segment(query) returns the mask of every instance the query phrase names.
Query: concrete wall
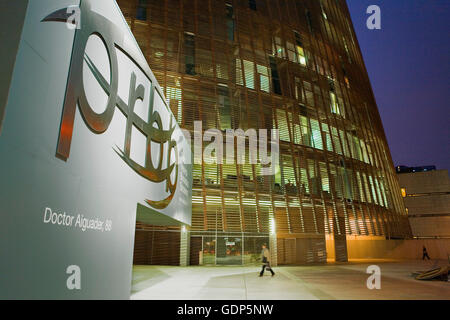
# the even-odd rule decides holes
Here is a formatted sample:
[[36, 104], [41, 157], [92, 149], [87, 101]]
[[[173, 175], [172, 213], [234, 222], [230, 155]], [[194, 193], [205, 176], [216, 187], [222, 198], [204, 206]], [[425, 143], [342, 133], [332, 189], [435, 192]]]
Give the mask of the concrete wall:
[[409, 220], [414, 237], [442, 237], [446, 238], [450, 237], [450, 214], [449, 216], [435, 217], [410, 217]]
[[348, 258], [353, 259], [422, 259], [422, 247], [425, 245], [431, 259], [443, 259], [447, 260], [450, 253], [450, 239], [429, 239], [425, 240], [347, 240]]
[[401, 188], [406, 188], [407, 194], [424, 193], [447, 192], [450, 190], [450, 183], [448, 174], [448, 170], [437, 170], [435, 171], [409, 173], [397, 174], [399, 182]]
[[435, 171], [399, 174], [398, 176], [400, 187], [405, 189], [406, 194], [404, 200], [405, 207], [408, 211], [409, 219], [412, 231], [415, 237], [450, 237], [450, 182], [447, 170], [439, 170]]

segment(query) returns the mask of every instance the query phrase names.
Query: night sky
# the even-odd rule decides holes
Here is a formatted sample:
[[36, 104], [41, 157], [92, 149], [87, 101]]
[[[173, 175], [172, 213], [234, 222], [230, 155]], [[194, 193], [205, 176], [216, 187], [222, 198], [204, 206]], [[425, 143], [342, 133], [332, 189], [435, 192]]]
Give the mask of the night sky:
[[[395, 165], [421, 166], [426, 165], [435, 165], [440, 169], [450, 169], [450, 122], [450, 87], [449, 83], [450, 75], [449, 61], [450, 57], [450, 0], [347, 0], [355, 28], [374, 91]], [[372, 4], [380, 6], [382, 15], [382, 30], [368, 30], [365, 22], [369, 16], [366, 12], [367, 7]]]

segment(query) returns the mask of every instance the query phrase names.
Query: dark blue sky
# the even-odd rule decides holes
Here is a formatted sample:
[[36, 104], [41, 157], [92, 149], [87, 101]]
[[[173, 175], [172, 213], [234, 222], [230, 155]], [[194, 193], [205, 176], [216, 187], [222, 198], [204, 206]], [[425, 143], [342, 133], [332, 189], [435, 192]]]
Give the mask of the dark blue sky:
[[[450, 169], [450, 70], [449, 66], [450, 54], [450, 0], [347, 0], [360, 45], [373, 87], [395, 165], [403, 164], [408, 166], [435, 165], [440, 169]], [[372, 4], [380, 6], [382, 15], [382, 30], [368, 30], [366, 26], [367, 15], [366, 8]]]

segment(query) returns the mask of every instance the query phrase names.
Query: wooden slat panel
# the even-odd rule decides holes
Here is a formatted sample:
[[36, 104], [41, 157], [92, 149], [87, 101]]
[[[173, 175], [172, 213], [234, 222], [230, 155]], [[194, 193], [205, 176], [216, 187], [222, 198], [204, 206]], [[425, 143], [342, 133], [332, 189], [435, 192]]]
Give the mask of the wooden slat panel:
[[[211, 0], [163, 0], [157, 1], [117, 0], [150, 66], [169, 100], [169, 104], [181, 126], [192, 132], [196, 119], [203, 123], [204, 129], [269, 129], [276, 128], [281, 131], [281, 177], [269, 178], [259, 176], [255, 166], [224, 165], [221, 169], [210, 166], [194, 165], [194, 194], [192, 230], [203, 231], [267, 232], [270, 220], [275, 216], [277, 232], [285, 234], [294, 233], [332, 233], [334, 225], [329, 225], [328, 213], [329, 201], [334, 211], [332, 216], [341, 213], [339, 206], [352, 202], [343, 212], [346, 222], [344, 233], [404, 237], [411, 235], [389, 151], [376, 105], [345, 1], [322, 1], [321, 7], [314, 1], [256, 1], [256, 10], [249, 10], [248, 2]], [[217, 217], [215, 208], [210, 208], [210, 196], [215, 197], [214, 205], [222, 206]], [[262, 206], [271, 206], [270, 210], [262, 209], [259, 201], [262, 197], [268, 199]], [[187, 73], [186, 64], [193, 64], [192, 72]], [[253, 199], [250, 205], [239, 197]], [[219, 177], [212, 182], [215, 171]], [[321, 202], [327, 211], [316, 204]], [[297, 197], [295, 201], [288, 198]]]

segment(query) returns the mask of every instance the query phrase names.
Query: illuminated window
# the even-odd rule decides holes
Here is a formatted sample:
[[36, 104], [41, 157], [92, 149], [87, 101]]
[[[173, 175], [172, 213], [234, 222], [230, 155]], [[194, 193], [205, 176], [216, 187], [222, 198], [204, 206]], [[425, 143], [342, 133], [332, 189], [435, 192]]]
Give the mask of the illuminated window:
[[299, 63], [304, 66], [308, 65], [307, 64], [306, 55], [305, 57], [304, 49], [301, 47], [297, 45], [296, 47], [297, 51], [297, 55], [298, 63]]
[[287, 41], [289, 59], [294, 62], [301, 64], [301, 65], [306, 66], [307, 64], [306, 56], [304, 51], [302, 42], [300, 34], [296, 31], [294, 31], [295, 39], [295, 45]]
[[290, 142], [290, 138], [289, 131], [288, 122], [286, 117], [286, 113], [284, 110], [278, 109], [277, 110], [277, 115], [278, 127], [281, 141]]
[[[204, 181], [206, 185], [217, 185], [221, 183], [221, 178], [219, 168], [216, 164], [205, 164], [204, 167]], [[215, 157], [211, 158], [209, 154], [208, 156], [204, 156], [204, 159], [205, 163], [212, 163], [216, 161]]]
[[241, 59], [236, 59], [236, 84], [244, 86], [243, 78], [242, 67], [242, 63]]
[[[236, 84], [240, 85], [244, 85], [244, 78], [245, 80], [245, 86], [250, 89], [255, 89], [255, 76], [254, 63], [251, 61], [246, 60], [236, 59]], [[262, 69], [257, 69], [260, 70], [262, 71]]]
[[341, 144], [339, 136], [339, 131], [337, 128], [333, 127], [331, 127], [331, 138], [332, 138], [335, 150], [335, 152], [341, 155], [343, 155]]
[[311, 137], [313, 145], [313, 147], [318, 149], [323, 150], [323, 146], [322, 137], [318, 120], [312, 119], [310, 119], [311, 127], [311, 131], [312, 135]]
[[228, 69], [226, 64], [217, 63], [216, 66], [216, 74], [217, 78], [228, 80]]
[[257, 70], [259, 81], [260, 86], [260, 90], [269, 93], [270, 91], [270, 84], [268, 70], [267, 66], [257, 65]]
[[361, 149], [361, 141], [357, 136], [353, 136], [353, 154], [354, 158], [359, 160], [362, 161], [363, 161], [363, 155]]
[[405, 188], [401, 188], [401, 193], [403, 198], [407, 197], [407, 193]]
[[332, 140], [328, 124], [322, 124], [324, 137], [326, 145], [326, 149], [329, 151], [333, 152], [333, 147]]
[[327, 165], [323, 162], [320, 162], [319, 165], [320, 170], [321, 180], [322, 191], [329, 193], [331, 193], [330, 183], [329, 181], [328, 172], [326, 166]]
[[275, 37], [275, 49], [274, 47], [277, 56], [281, 58], [285, 58], [286, 56], [285, 49], [282, 43], [282, 39], [279, 37]]
[[334, 92], [330, 92], [331, 110], [332, 113], [339, 115], [341, 115], [341, 110], [340, 112], [339, 104], [338, 104], [336, 96]]
[[287, 45], [288, 59], [293, 62], [297, 62], [296, 53], [295, 47], [294, 44], [288, 41], [287, 40]]
[[254, 68], [254, 64], [252, 61], [244, 60], [243, 61], [244, 67], [245, 83], [246, 87], [250, 89], [255, 89]]
[[351, 157], [350, 150], [349, 146], [346, 139], [345, 138], [346, 135], [344, 131], [343, 130], [339, 130], [342, 144], [343, 146], [343, 151], [345, 156], [347, 157]]
[[307, 64], [307, 61], [305, 51], [304, 51], [302, 39], [300, 33], [296, 31], [294, 31], [295, 41], [295, 50], [294, 48], [295, 54], [295, 62], [296, 62], [304, 66], [308, 65]]
[[182, 93], [181, 88], [173, 87], [167, 87], [166, 90], [166, 98], [168, 99], [172, 112], [176, 115], [177, 121], [180, 125], [182, 121]]
[[302, 144], [306, 146], [313, 147], [311, 130], [310, 124], [307, 117], [303, 116], [300, 116], [300, 123], [302, 140]]

